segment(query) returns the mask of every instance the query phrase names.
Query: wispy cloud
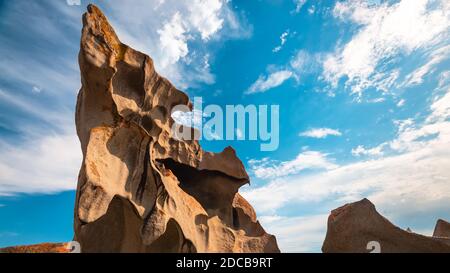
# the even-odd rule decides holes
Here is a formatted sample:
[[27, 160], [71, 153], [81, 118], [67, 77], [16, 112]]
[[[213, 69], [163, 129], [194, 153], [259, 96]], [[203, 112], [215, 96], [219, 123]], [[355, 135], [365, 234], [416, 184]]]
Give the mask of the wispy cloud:
[[[383, 91], [388, 91], [400, 76], [397, 68], [390, 68], [384, 64], [396, 62], [396, 56], [407, 56], [414, 52], [421, 50], [425, 52], [439, 48], [444, 43], [449, 31], [450, 20], [446, 13], [449, 9], [448, 1], [403, 0], [397, 3], [387, 3], [376, 5], [370, 5], [367, 1], [357, 1], [349, 1], [337, 2], [334, 9], [334, 16], [345, 22], [349, 21], [360, 26], [357, 32], [350, 41], [337, 48], [335, 53], [328, 55], [323, 64], [324, 71], [323, 75], [325, 80], [336, 86], [341, 78], [346, 77], [346, 85], [350, 87], [353, 93], [361, 94], [366, 88], [373, 87]], [[438, 58], [411, 77], [410, 83], [416, 82], [435, 64], [443, 58]]]
[[82, 159], [79, 141], [74, 132], [70, 131], [65, 133], [51, 133], [35, 139], [30, 139], [25, 141], [24, 145], [16, 146], [4, 142], [0, 142], [0, 148], [2, 152], [0, 159], [0, 195], [8, 195], [18, 193], [52, 193], [67, 190], [74, 190], [76, 187], [78, 172]]
[[325, 138], [328, 136], [341, 136], [342, 134], [339, 130], [328, 128], [315, 128], [304, 132], [302, 132], [298, 135], [305, 137], [318, 138], [323, 139], [321, 138]]
[[327, 154], [315, 151], [304, 151], [297, 155], [295, 159], [289, 161], [285, 161], [279, 162], [268, 158], [264, 158], [260, 160], [251, 160], [248, 162], [252, 173], [258, 178], [267, 179], [298, 174], [304, 170], [325, 169], [332, 169], [338, 166], [328, 159]]
[[294, 4], [295, 4], [295, 8], [294, 12], [297, 13], [299, 13], [304, 5], [306, 4], [307, 0], [293, 0]]
[[293, 76], [292, 72], [288, 70], [282, 70], [271, 73], [267, 76], [265, 76], [261, 75], [257, 80], [257, 81], [252, 84], [245, 93], [246, 94], [251, 94], [264, 92], [270, 89], [277, 87], [281, 85], [287, 80]]
[[14, 237], [19, 236], [19, 234], [15, 232], [5, 231], [0, 231], [0, 237]]
[[405, 106], [404, 105], [406, 101], [405, 100], [405, 99], [401, 99], [397, 102], [396, 106], [399, 107]]
[[437, 65], [446, 59], [450, 58], [450, 45], [434, 50], [428, 53], [428, 61], [408, 75], [406, 77], [404, 85], [407, 86], [421, 84], [423, 81], [426, 75], [433, 72]]
[[[287, 63], [277, 70], [266, 75], [260, 75], [258, 79], [246, 90], [245, 94], [251, 94], [261, 92], [265, 92], [271, 89], [279, 86], [289, 79], [293, 78], [297, 84], [303, 76], [313, 73], [318, 71], [323, 58], [323, 54], [319, 53], [311, 54], [304, 50], [298, 50], [289, 60]], [[270, 68], [272, 66], [267, 66]]]
[[[70, 5], [65, 1], [11, 1], [2, 6], [3, 11], [1, 23], [2, 29], [0, 53], [2, 57], [0, 64], [0, 105], [5, 114], [0, 115], [0, 123], [16, 134], [14, 138], [9, 139], [2, 137], [0, 141], [0, 196], [18, 193], [49, 193], [75, 189], [78, 171], [81, 163], [81, 152], [73, 121], [76, 95], [81, 85], [77, 60], [82, 15], [85, 11], [85, 5]], [[218, 0], [206, 1], [197, 0], [191, 1], [165, 0], [157, 4], [151, 1], [137, 0], [133, 4], [99, 1], [95, 1], [103, 10], [124, 43], [151, 55], [155, 62], [157, 70], [176, 84], [180, 88], [188, 88], [200, 83], [212, 84], [215, 76], [210, 72], [209, 61], [215, 50], [210, 44], [215, 41], [249, 37], [247, 25], [241, 23], [244, 15], [235, 13], [230, 2]], [[78, 4], [78, 1], [68, 1], [72, 4]]]
[[281, 50], [285, 43], [286, 43], [288, 35], [289, 35], [289, 30], [287, 30], [281, 34], [280, 39], [280, 45], [277, 46], [271, 51], [275, 53]]

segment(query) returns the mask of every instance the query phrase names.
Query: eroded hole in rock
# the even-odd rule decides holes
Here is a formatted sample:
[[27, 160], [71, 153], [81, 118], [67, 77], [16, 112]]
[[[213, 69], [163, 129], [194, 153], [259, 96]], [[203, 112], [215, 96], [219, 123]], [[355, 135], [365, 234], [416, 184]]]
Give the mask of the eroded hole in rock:
[[187, 165], [176, 162], [171, 159], [165, 159], [163, 160], [158, 160], [164, 167], [172, 172], [178, 179], [180, 188], [193, 197], [199, 202], [208, 213], [210, 217], [217, 216], [231, 227], [237, 229], [242, 228], [253, 234], [257, 230], [258, 235], [260, 232], [258, 228], [249, 226], [256, 224], [251, 222], [250, 218], [239, 209], [233, 208], [232, 203], [236, 193], [241, 185], [247, 181], [241, 179], [237, 179], [217, 171], [203, 170], [198, 170]]
[[171, 159], [158, 160], [164, 167], [172, 172], [176, 176], [180, 183], [180, 187], [186, 192], [197, 199], [205, 209], [210, 209], [215, 210], [225, 208], [231, 208], [232, 201], [239, 188], [242, 184], [241, 180], [234, 178], [217, 171], [199, 170], [184, 164], [178, 163]]

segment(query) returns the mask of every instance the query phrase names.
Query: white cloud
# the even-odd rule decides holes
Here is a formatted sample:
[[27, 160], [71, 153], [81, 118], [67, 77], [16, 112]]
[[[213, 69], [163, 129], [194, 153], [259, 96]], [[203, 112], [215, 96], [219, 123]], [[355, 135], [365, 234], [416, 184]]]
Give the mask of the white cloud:
[[[255, 206], [260, 214], [273, 213], [287, 205], [294, 206], [298, 204], [313, 204], [331, 198], [339, 205], [366, 197], [373, 201], [376, 205], [392, 214], [398, 215], [412, 212], [411, 208], [425, 211], [431, 207], [445, 206], [450, 200], [450, 171], [448, 167], [450, 163], [450, 132], [445, 133], [422, 147], [416, 150], [393, 156], [385, 157], [378, 159], [353, 163], [335, 168], [309, 176], [293, 175], [274, 179], [267, 185], [257, 188], [244, 191], [243, 194], [251, 204]], [[271, 177], [276, 177], [274, 172]]]
[[443, 47], [433, 51], [430, 54], [429, 60], [423, 65], [415, 70], [410, 74], [406, 76], [405, 85], [407, 86], [421, 84], [423, 81], [423, 79], [427, 74], [432, 73], [436, 66], [444, 60], [450, 57], [450, 44], [449, 46]]
[[37, 86], [33, 86], [32, 88], [32, 92], [35, 93], [40, 93], [42, 90], [43, 89]]
[[351, 150], [352, 155], [357, 156], [365, 155], [374, 156], [382, 156], [383, 154], [383, 149], [385, 145], [386, 144], [383, 144], [376, 147], [370, 149], [366, 149], [364, 146], [360, 145], [359, 145], [355, 148]]
[[66, 3], [71, 6], [80, 6], [81, 4], [81, 0], [66, 0]]
[[248, 162], [252, 173], [258, 178], [267, 179], [278, 177], [287, 176], [297, 174], [305, 170], [318, 169], [332, 169], [338, 166], [327, 158], [327, 154], [315, 151], [302, 151], [295, 159], [288, 161], [279, 162], [265, 158], [261, 160], [251, 160]]
[[62, 108], [53, 109], [47, 105], [37, 102], [35, 96], [24, 96], [19, 93], [0, 89], [0, 101], [14, 107], [13, 118], [17, 111], [27, 117], [23, 122], [19, 119], [11, 120], [20, 123], [16, 128], [7, 126], [21, 134], [13, 141], [0, 140], [0, 150], [2, 151], [0, 159], [0, 195], [9, 195], [19, 193], [51, 193], [66, 190], [72, 190], [76, 187], [78, 172], [81, 162], [81, 148], [74, 127], [73, 114], [70, 110]]
[[[30, 101], [27, 97], [14, 94], [15, 92], [8, 90], [8, 91], [0, 89], [0, 102], [6, 102], [9, 106], [13, 105], [16, 111], [20, 111], [49, 124], [52, 124], [61, 127], [61, 129], [65, 129], [69, 127], [73, 127], [73, 116], [71, 112], [66, 109], [53, 110], [49, 110], [50, 107], [46, 107], [45, 105], [40, 105], [34, 101]], [[27, 127], [29, 124], [20, 124], [16, 130], [20, 130]], [[23, 131], [25, 133], [27, 132]]]
[[268, 233], [276, 234], [277, 242], [282, 252], [320, 252], [320, 248], [317, 246], [321, 246], [325, 238], [328, 214], [321, 214], [317, 215], [300, 217], [291, 217], [269, 216], [257, 217]]
[[342, 134], [339, 130], [328, 128], [315, 128], [307, 131], [303, 132], [299, 134], [300, 136], [316, 138], [325, 138], [328, 136], [341, 136]]
[[280, 39], [280, 45], [276, 47], [271, 51], [273, 52], [277, 52], [281, 50], [283, 46], [286, 42], [287, 41], [287, 37], [289, 34], [289, 30], [287, 30], [281, 34]]
[[290, 59], [289, 63], [290, 69], [295, 72], [295, 73], [298, 78], [302, 74], [310, 73], [316, 71], [319, 67], [320, 62], [321, 64], [324, 55], [319, 53], [311, 54], [304, 50], [300, 50]]
[[191, 25], [200, 32], [202, 40], [207, 40], [213, 35], [220, 30], [223, 26], [224, 20], [222, 17], [221, 11], [223, 4], [223, 2], [219, 0], [197, 0], [192, 2], [189, 6], [190, 16], [189, 20]]
[[293, 76], [292, 72], [288, 70], [279, 70], [281, 71], [277, 71], [270, 74], [266, 77], [262, 75], [258, 78], [256, 82], [253, 83], [245, 93], [246, 94], [251, 94], [255, 93], [264, 92], [270, 89], [277, 87], [281, 85], [287, 80]]
[[[319, 53], [311, 54], [304, 50], [298, 50], [295, 55], [291, 57], [288, 63], [283, 66], [283, 68], [271, 73], [267, 76], [261, 74], [259, 77], [250, 87], [244, 94], [248, 94], [260, 92], [264, 92], [270, 89], [278, 86], [282, 84], [286, 79], [293, 78], [297, 83], [300, 81], [301, 77], [316, 71], [320, 68], [319, 66], [322, 62], [323, 54]], [[269, 66], [267, 67], [271, 68], [274, 66]]]
[[222, 2], [219, 0], [211, 0], [207, 1], [203, 0], [195, 0], [185, 9], [181, 9], [175, 12], [169, 21], [166, 21], [157, 32], [159, 36], [160, 47], [165, 56], [161, 61], [161, 66], [163, 69], [170, 65], [174, 65], [176, 63], [182, 58], [186, 57], [189, 52], [188, 45], [188, 39], [195, 39], [192, 35], [197, 32], [200, 34], [202, 40], [206, 41], [223, 27], [224, 20], [221, 16]]
[[401, 107], [404, 106], [405, 102], [405, 100], [404, 99], [400, 99], [396, 105], [397, 107]]
[[[449, 8], [447, 1], [435, 1], [413, 0], [403, 0], [398, 3], [386, 3], [378, 5], [370, 5], [364, 1], [346, 1], [337, 3], [333, 11], [336, 18], [357, 24], [361, 26], [357, 33], [353, 36], [349, 42], [337, 48], [335, 53], [328, 56], [323, 63], [324, 72], [323, 73], [324, 79], [335, 87], [341, 78], [347, 76], [346, 85], [351, 87], [352, 92], [360, 94], [368, 87], [374, 87], [386, 92], [393, 86], [399, 75], [399, 70], [388, 69], [389, 64], [396, 61], [396, 57], [409, 54], [420, 49], [427, 51], [439, 46], [445, 39], [449, 29], [450, 19], [447, 15]], [[416, 79], [422, 76], [418, 73]]]
[[438, 83], [438, 87], [436, 88], [441, 89], [450, 86], [450, 70], [447, 70], [440, 73]]
[[380, 103], [385, 101], [385, 98], [381, 97], [377, 98], [367, 101], [369, 102], [372, 103]]
[[162, 50], [165, 52], [167, 57], [163, 60], [162, 65], [163, 67], [167, 67], [168, 65], [172, 65], [179, 61], [179, 59], [185, 57], [188, 53], [187, 37], [186, 30], [181, 19], [180, 13], [176, 12], [172, 17], [171, 20], [165, 23], [162, 27], [162, 29], [158, 29], [157, 32], [159, 35], [160, 42]]
[[304, 5], [306, 4], [307, 0], [294, 0], [295, 8], [294, 12], [297, 13], [299, 13]]
[[448, 119], [450, 116], [450, 89], [447, 93], [433, 102], [431, 106], [432, 113], [430, 117], [429, 118], [433, 120], [433, 119], [444, 120]]
[[76, 188], [78, 172], [82, 160], [80, 144], [74, 132], [66, 132], [62, 134], [51, 133], [36, 139], [29, 139], [20, 144], [14, 145], [0, 142], [0, 148], [2, 152], [0, 159], [0, 196], [18, 193], [50, 193], [67, 190], [73, 190]]
[[250, 31], [248, 26], [242, 23], [243, 19], [241, 15], [235, 13], [231, 1], [221, 0], [195, 0], [189, 1], [169, 0], [161, 1], [156, 5], [152, 1], [136, 0], [132, 5], [112, 3], [101, 3], [100, 7], [106, 7], [105, 12], [113, 25], [122, 41], [132, 47], [148, 54], [154, 59], [156, 70], [172, 81], [178, 88], [185, 89], [202, 83], [213, 84], [215, 79], [208, 66], [204, 66], [205, 60], [209, 62], [213, 48], [208, 45], [210, 40], [221, 40], [248, 37]]

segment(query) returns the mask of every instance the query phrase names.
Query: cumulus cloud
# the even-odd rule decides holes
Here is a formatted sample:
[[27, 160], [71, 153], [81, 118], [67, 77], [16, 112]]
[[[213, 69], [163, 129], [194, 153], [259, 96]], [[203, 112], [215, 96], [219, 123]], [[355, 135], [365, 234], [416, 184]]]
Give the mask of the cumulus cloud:
[[[350, 87], [353, 93], [361, 94], [367, 87], [373, 87], [386, 92], [392, 87], [398, 78], [400, 73], [398, 69], [389, 69], [385, 64], [396, 62], [397, 56], [407, 56], [414, 52], [435, 50], [440, 47], [448, 35], [450, 20], [446, 14], [449, 9], [448, 1], [403, 0], [397, 3], [387, 3], [376, 5], [372, 5], [365, 1], [349, 1], [337, 2], [333, 11], [334, 16], [345, 22], [350, 22], [361, 26], [357, 32], [350, 41], [338, 47], [334, 53], [327, 56], [323, 63], [323, 78], [335, 87], [341, 79], [345, 77], [346, 85]], [[411, 77], [411, 83], [417, 82], [434, 65], [442, 58], [434, 60], [427, 66]]]
[[176, 12], [172, 17], [170, 21], [166, 22], [162, 27], [162, 29], [158, 29], [157, 32], [159, 34], [159, 38], [162, 50], [166, 52], [166, 58], [163, 59], [162, 64], [163, 67], [173, 64], [179, 61], [179, 59], [185, 57], [188, 53], [187, 37], [186, 30], [181, 19], [180, 13]]
[[277, 87], [281, 85], [287, 80], [293, 76], [292, 72], [288, 70], [281, 70], [272, 73], [267, 76], [261, 75], [248, 89], [245, 93], [246, 94], [251, 94], [264, 92], [270, 89]]
[[318, 138], [325, 138], [328, 136], [341, 136], [342, 134], [339, 130], [328, 128], [315, 128], [304, 132], [302, 132], [298, 135], [305, 137]]

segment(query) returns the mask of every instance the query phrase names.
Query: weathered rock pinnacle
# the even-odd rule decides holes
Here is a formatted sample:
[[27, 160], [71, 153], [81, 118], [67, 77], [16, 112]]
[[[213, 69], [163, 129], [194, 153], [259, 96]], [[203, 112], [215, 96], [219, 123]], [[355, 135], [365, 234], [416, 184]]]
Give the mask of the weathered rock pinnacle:
[[237, 192], [240, 187], [250, 181], [242, 163], [230, 146], [218, 154], [204, 152], [197, 141], [181, 141], [174, 138], [170, 129], [175, 121], [171, 117], [171, 108], [180, 104], [191, 106], [188, 96], [174, 87], [171, 83], [156, 72], [151, 58], [121, 43], [107, 19], [95, 5], [89, 5], [84, 17], [79, 58], [82, 86], [78, 96], [76, 111], [76, 126], [83, 153], [83, 160], [78, 181], [74, 224], [76, 241], [80, 241], [82, 252], [279, 252], [275, 237], [266, 233], [257, 220], [253, 207]]

